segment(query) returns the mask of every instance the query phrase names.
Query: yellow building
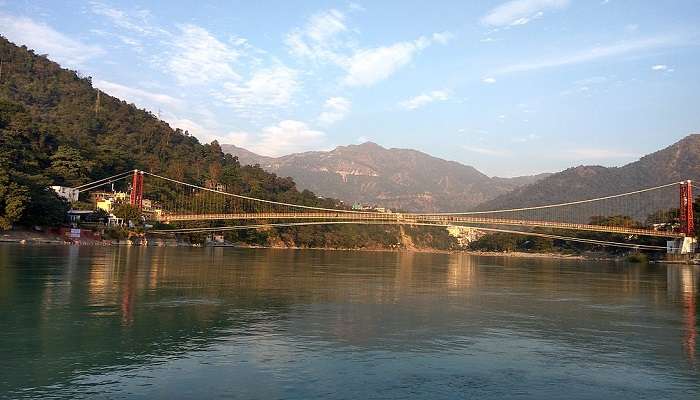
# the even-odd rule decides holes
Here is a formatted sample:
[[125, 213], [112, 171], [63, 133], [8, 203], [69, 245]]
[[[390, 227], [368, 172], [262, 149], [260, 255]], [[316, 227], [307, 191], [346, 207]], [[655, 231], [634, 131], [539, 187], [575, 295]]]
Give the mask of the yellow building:
[[124, 192], [97, 192], [92, 194], [96, 208], [106, 211], [107, 213], [111, 213], [116, 204], [130, 201], [128, 193]]

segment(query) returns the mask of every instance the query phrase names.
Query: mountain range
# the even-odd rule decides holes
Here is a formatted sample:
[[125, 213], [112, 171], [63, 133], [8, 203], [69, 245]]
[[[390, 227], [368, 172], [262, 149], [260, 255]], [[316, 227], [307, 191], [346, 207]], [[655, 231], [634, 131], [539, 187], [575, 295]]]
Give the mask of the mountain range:
[[280, 157], [266, 157], [233, 145], [221, 145], [223, 151], [236, 156], [242, 164], [258, 164], [264, 169], [279, 175], [293, 177], [299, 187], [327, 196], [341, 199], [349, 203], [361, 203], [411, 211], [431, 212], [444, 211], [463, 211], [546, 177], [548, 174], [510, 178], [489, 177], [473, 167], [431, 156], [415, 150], [392, 148], [387, 149], [375, 143], [367, 142], [359, 145], [340, 146], [330, 151], [314, 151], [292, 154]]
[[238, 157], [242, 164], [259, 164], [263, 169], [281, 175], [293, 177], [299, 186], [323, 195], [335, 197], [350, 202], [360, 202], [407, 210], [424, 212], [498, 209], [549, 204], [616, 194], [688, 179], [700, 181], [700, 134], [692, 134], [666, 148], [647, 155], [636, 161], [620, 167], [607, 167], [596, 165], [580, 165], [557, 173], [511, 178], [488, 177], [473, 167], [437, 158], [415, 150], [386, 148], [370, 142], [357, 145], [341, 146], [329, 151], [316, 151], [292, 154], [280, 157], [265, 157], [233, 145], [222, 145], [223, 151]]

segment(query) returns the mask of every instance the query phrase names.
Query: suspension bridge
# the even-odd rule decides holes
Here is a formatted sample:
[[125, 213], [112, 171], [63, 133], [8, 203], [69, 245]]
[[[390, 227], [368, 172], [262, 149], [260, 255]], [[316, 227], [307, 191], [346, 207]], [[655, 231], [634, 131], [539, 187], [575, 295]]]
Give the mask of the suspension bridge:
[[[694, 236], [692, 181], [675, 182], [613, 195], [560, 203], [498, 210], [430, 213], [361, 211], [349, 209], [341, 204], [306, 205], [280, 199], [264, 199], [227, 192], [225, 186], [210, 182], [203, 187], [146, 171], [133, 170], [73, 188], [77, 192], [91, 191], [121, 181], [130, 181], [128, 202], [133, 206], [140, 209], [149, 221], [165, 224], [170, 228], [152, 229], [152, 233], [183, 233], [316, 225], [347, 224], [369, 224], [443, 226], [460, 225], [488, 231], [533, 235], [614, 246], [618, 245], [653, 250], [667, 249], [666, 247], [570, 237], [563, 234], [574, 232], [596, 232], [623, 235], [628, 238], [649, 237], [665, 238], [682, 244]], [[187, 227], [188, 223], [204, 221], [225, 226]], [[562, 235], [541, 232], [561, 231]]]

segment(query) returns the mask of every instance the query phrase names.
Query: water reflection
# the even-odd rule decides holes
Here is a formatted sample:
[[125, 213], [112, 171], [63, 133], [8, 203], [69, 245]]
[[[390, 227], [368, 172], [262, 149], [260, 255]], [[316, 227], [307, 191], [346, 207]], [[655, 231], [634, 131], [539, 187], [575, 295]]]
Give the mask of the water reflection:
[[698, 294], [698, 282], [700, 279], [700, 269], [696, 266], [682, 266], [674, 265], [667, 268], [668, 284], [668, 292], [670, 298], [682, 304], [684, 325], [683, 327], [684, 337], [683, 344], [689, 361], [695, 366], [696, 355], [697, 329], [697, 319], [696, 306]]
[[[268, 397], [314, 398], [317, 389], [301, 383], [300, 370], [351, 398], [379, 390], [404, 395], [409, 392], [393, 387], [391, 381], [419, 377], [435, 399], [464, 393], [453, 380], [477, 376], [485, 384], [547, 395], [549, 389], [598, 383], [600, 398], [615, 392], [618, 383], [651, 397], [674, 388], [682, 393], [698, 393], [696, 333], [697, 325], [698, 267], [686, 266], [628, 265], [560, 260], [475, 257], [464, 254], [155, 248], [21, 247], [0, 246], [0, 324], [7, 328], [0, 332], [0, 391], [14, 394], [10, 397], [38, 397], [49, 392], [68, 398], [81, 392], [82, 385], [97, 380], [119, 393], [146, 396], [149, 392], [129, 384], [140, 374], [156, 380], [171, 376], [158, 365], [174, 366], [218, 389], [226, 382], [242, 387], [257, 382], [251, 373], [288, 384]], [[227, 380], [219, 381], [197, 373], [215, 362], [227, 375]], [[342, 388], [339, 378], [367, 384]], [[332, 375], [333, 368], [343, 369], [346, 378]], [[280, 396], [287, 389], [295, 395]]]

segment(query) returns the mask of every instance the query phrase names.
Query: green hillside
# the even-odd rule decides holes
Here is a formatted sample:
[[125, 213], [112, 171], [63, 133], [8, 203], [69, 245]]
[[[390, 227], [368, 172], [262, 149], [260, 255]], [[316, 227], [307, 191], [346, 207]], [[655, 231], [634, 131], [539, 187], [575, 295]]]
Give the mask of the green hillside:
[[[105, 93], [99, 93], [92, 85], [90, 77], [83, 77], [24, 47], [18, 47], [0, 36], [0, 58], [3, 62], [0, 84], [0, 228], [6, 229], [13, 225], [54, 225], [60, 223], [67, 205], [45, 188], [53, 184], [74, 186], [136, 168], [200, 185], [215, 174], [230, 192], [272, 200], [309, 205], [332, 206], [337, 202], [332, 199], [320, 199], [310, 191], [298, 191], [292, 178], [283, 178], [267, 172], [256, 166], [241, 165], [235, 157], [223, 153], [218, 143], [202, 144], [187, 132], [172, 128], [151, 113]], [[324, 247], [384, 247], [397, 243], [400, 233], [396, 227], [359, 227], [345, 226], [290, 229], [277, 231], [232, 233], [230, 239], [266, 244]], [[413, 230], [414, 242], [429, 246], [446, 247], [451, 241], [439, 230]]]

